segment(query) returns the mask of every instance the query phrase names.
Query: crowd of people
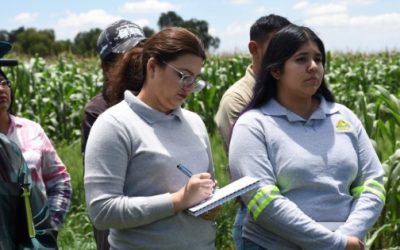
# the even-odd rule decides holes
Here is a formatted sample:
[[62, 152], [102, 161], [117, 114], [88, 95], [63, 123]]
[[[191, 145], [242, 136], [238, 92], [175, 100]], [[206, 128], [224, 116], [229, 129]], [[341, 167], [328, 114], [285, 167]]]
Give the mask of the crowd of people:
[[[293, 24], [284, 17], [272, 14], [258, 18], [251, 27], [248, 47], [252, 60], [242, 78], [228, 89], [221, 99], [215, 121], [220, 131], [229, 161], [228, 166], [231, 182], [247, 175], [261, 180], [258, 188], [244, 194], [237, 200], [238, 208], [232, 233], [236, 249], [334, 249], [359, 250], [364, 249], [365, 236], [378, 218], [384, 205], [383, 168], [360, 121], [350, 109], [336, 102], [324, 79], [326, 55], [323, 42], [310, 28]], [[87, 211], [93, 226], [97, 249], [215, 249], [215, 244], [219, 207], [198, 217], [188, 214], [185, 210], [209, 198], [217, 187], [208, 130], [199, 115], [181, 107], [188, 97], [207, 86], [201, 78], [202, 68], [207, 58], [202, 42], [193, 32], [181, 27], [164, 28], [150, 37], [145, 37], [143, 30], [136, 24], [126, 20], [118, 20], [103, 30], [98, 39], [97, 45], [104, 81], [102, 91], [85, 106], [82, 127], [82, 150]], [[48, 207], [51, 231], [55, 238], [63, 223], [71, 200], [70, 175], [39, 123], [15, 115], [12, 109], [14, 85], [0, 69], [0, 132], [20, 149], [29, 170], [31, 189]], [[4, 161], [0, 159], [0, 181], [9, 180]], [[194, 175], [184, 176], [175, 167], [182, 162]], [[0, 41], [0, 58], [11, 49], [11, 44]], [[0, 237], [0, 248], [6, 240]], [[40, 231], [39, 225], [34, 220], [34, 226]]]

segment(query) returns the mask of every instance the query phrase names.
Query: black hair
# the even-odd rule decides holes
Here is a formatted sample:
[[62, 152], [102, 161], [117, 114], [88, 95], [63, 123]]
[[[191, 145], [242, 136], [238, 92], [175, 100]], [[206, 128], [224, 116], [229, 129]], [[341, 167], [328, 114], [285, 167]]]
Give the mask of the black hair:
[[[277, 81], [271, 74], [272, 70], [276, 70], [283, 71], [286, 61], [292, 56], [305, 44], [310, 41], [314, 42], [318, 47], [322, 55], [322, 65], [325, 67], [326, 58], [324, 45], [321, 39], [310, 29], [306, 27], [290, 24], [276, 33], [273, 37], [263, 58], [263, 60], [260, 73], [257, 78], [252, 100], [246, 108], [245, 111], [250, 109], [259, 107], [271, 99], [277, 97]], [[334, 101], [334, 96], [327, 87], [323, 77], [320, 87], [317, 90], [314, 96], [323, 96], [328, 101]]]
[[269, 37], [269, 35], [273, 32], [275, 32], [292, 23], [289, 20], [284, 17], [277, 15], [272, 14], [258, 18], [255, 23], [251, 26], [250, 31], [250, 40], [256, 41], [258, 43], [262, 43], [266, 41]]

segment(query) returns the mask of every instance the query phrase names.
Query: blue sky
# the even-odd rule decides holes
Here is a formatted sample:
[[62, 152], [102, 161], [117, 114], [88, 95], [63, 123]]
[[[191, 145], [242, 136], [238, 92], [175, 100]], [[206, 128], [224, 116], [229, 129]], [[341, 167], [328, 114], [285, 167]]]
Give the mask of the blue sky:
[[323, 40], [327, 50], [345, 52], [349, 51], [372, 52], [382, 51], [395, 49], [400, 50], [400, 0], [333, 0], [329, 1], [317, 0], [308, 1], [284, 0], [179, 0], [95, 0], [26, 0], [8, 1], [0, 0], [2, 8], [2, 16], [0, 24], [0, 29], [10, 31], [23, 26], [27, 28], [32, 27], [39, 29], [54, 29], [57, 39], [72, 39], [80, 31], [86, 31], [97, 27], [102, 29], [115, 20], [122, 18], [130, 20], [142, 26], [146, 25], [158, 31], [157, 22], [160, 14], [171, 10], [175, 12], [185, 20], [193, 18], [207, 21], [209, 25], [209, 30], [212, 35], [220, 38], [221, 42], [217, 53], [247, 52], [248, 35], [251, 24], [261, 16], [273, 13], [284, 16], [294, 23], [312, 28]]

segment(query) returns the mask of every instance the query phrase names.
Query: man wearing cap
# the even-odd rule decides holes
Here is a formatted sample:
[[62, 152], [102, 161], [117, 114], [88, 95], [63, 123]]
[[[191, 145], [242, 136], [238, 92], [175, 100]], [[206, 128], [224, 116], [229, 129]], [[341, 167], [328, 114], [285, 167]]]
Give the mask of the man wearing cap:
[[[114, 64], [120, 60], [125, 52], [132, 48], [140, 45], [145, 38], [143, 30], [136, 24], [126, 20], [118, 20], [104, 29], [99, 36], [97, 43], [97, 48], [101, 61], [101, 65], [103, 73], [103, 81], [102, 92], [97, 95], [87, 103], [84, 109], [84, 114], [81, 131], [81, 151], [84, 158], [85, 149], [87, 140], [92, 126], [100, 114], [110, 107], [110, 99], [108, 96], [107, 90], [109, 86], [109, 78], [113, 70]], [[97, 249], [110, 249], [107, 239], [108, 235], [108, 230], [97, 230], [93, 226]]]

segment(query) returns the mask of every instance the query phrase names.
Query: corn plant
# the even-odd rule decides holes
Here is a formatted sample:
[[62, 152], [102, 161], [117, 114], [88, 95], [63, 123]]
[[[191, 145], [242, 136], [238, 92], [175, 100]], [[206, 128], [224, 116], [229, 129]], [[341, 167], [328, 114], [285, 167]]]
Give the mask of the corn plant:
[[98, 92], [101, 86], [101, 73], [98, 69], [97, 64], [85, 62], [88, 60], [78, 61], [72, 58], [60, 58], [54, 63], [50, 63], [43, 59], [35, 57], [27, 62], [20, 63], [17, 67], [13, 68], [10, 74], [13, 84], [12, 88], [14, 93], [14, 109], [15, 113], [22, 116], [40, 123], [45, 129], [49, 137], [56, 141], [73, 141], [80, 137], [80, 125], [82, 117], [82, 111], [85, 104], [88, 100]]
[[[368, 235], [367, 246], [371, 249], [393, 249], [400, 246], [399, 226], [400, 214], [400, 185], [399, 181], [400, 163], [400, 89], [400, 53], [396, 52], [376, 54], [327, 54], [326, 79], [328, 85], [335, 95], [338, 102], [347, 106], [358, 115], [374, 145], [385, 172], [385, 187], [387, 192], [386, 205], [378, 221]], [[102, 83], [102, 77], [97, 58], [85, 59], [73, 57], [61, 57], [52, 60], [35, 57], [27, 60], [23, 59], [17, 67], [4, 69], [12, 82], [12, 87], [15, 97], [14, 109], [16, 114], [40, 123], [51, 139], [63, 148], [71, 144], [75, 148], [62, 149], [62, 159], [72, 157], [80, 161], [79, 146], [75, 143], [79, 142], [83, 108], [90, 98], [99, 93]], [[214, 117], [223, 93], [236, 81], [244, 75], [247, 66], [251, 61], [249, 57], [243, 56], [219, 57], [214, 56], [207, 60], [202, 74], [204, 79], [209, 83], [205, 90], [191, 96], [185, 103], [185, 107], [199, 114], [203, 119], [210, 134], [212, 145], [217, 178], [222, 186], [229, 181], [226, 170], [227, 160], [215, 128]], [[70, 172], [74, 181], [73, 206], [60, 235], [61, 249], [70, 249], [63, 245], [75, 238], [74, 249], [94, 249], [90, 226], [84, 207], [84, 197], [82, 191], [82, 166], [75, 162], [68, 162]], [[217, 249], [233, 249], [230, 232], [236, 205], [231, 204], [222, 210], [217, 223]], [[79, 151], [75, 155], [71, 150]], [[60, 144], [63, 140], [67, 144]]]
[[203, 119], [208, 129], [209, 133], [213, 134], [215, 131], [214, 117], [217, 111], [219, 102], [223, 94], [230, 86], [244, 75], [246, 68], [251, 62], [249, 57], [239, 56], [237, 57], [224, 59], [215, 57], [207, 61], [202, 74], [203, 79], [208, 82], [207, 88], [198, 93], [191, 96], [185, 104], [185, 107], [198, 113]]

